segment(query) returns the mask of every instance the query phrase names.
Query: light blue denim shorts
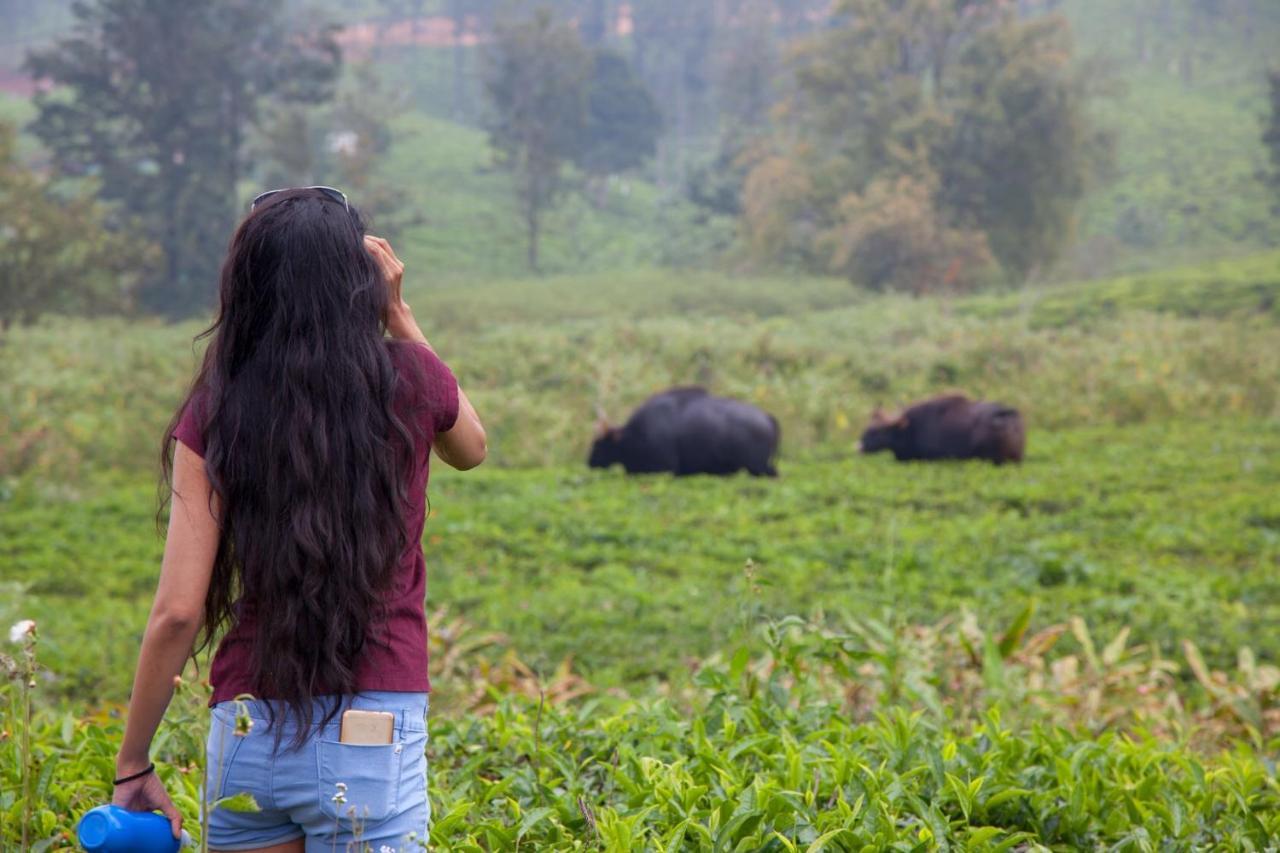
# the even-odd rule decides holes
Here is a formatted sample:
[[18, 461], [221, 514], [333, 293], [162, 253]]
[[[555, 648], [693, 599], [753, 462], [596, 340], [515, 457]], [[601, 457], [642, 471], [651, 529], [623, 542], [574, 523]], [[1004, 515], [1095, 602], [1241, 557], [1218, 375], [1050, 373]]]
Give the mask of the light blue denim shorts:
[[[297, 728], [293, 720], [282, 718], [282, 707], [278, 702], [275, 726], [284, 727], [278, 752], [266, 702], [258, 700], [241, 703], [253, 723], [248, 735], [236, 735], [237, 702], [229, 701], [214, 705], [206, 758], [212, 801], [244, 792], [251, 794], [261, 811], [241, 812], [216, 806], [209, 815], [209, 847], [217, 851], [250, 850], [304, 838], [307, 853], [370, 849], [400, 852], [425, 850], [431, 812], [426, 789], [427, 693], [367, 692], [344, 697], [342, 707], [395, 713], [393, 741], [390, 745], [359, 745], [339, 743], [341, 712], [326, 726], [312, 729], [300, 749], [290, 745]], [[316, 721], [323, 717], [318, 699]]]

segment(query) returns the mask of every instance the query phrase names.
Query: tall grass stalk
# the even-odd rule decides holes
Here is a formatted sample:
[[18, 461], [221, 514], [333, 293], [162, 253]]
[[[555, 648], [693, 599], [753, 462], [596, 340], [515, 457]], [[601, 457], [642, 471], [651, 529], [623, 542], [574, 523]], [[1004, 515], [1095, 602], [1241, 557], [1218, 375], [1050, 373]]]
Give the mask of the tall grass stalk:
[[21, 793], [23, 801], [21, 823], [21, 850], [25, 853], [29, 850], [29, 837], [31, 810], [31, 787], [30, 783], [31, 773], [31, 691], [34, 686], [34, 681], [23, 681], [21, 700], [23, 708], [22, 757], [22, 789]]
[[31, 779], [33, 768], [31, 734], [33, 693], [36, 687], [36, 650], [38, 639], [35, 622], [31, 620], [21, 620], [10, 629], [9, 640], [21, 644], [20, 660], [14, 664], [14, 675], [20, 680], [19, 701], [21, 706], [22, 728], [20, 739], [21, 785], [20, 793], [21, 803], [20, 829], [21, 833], [21, 850], [25, 853], [30, 850], [30, 830], [32, 799]]

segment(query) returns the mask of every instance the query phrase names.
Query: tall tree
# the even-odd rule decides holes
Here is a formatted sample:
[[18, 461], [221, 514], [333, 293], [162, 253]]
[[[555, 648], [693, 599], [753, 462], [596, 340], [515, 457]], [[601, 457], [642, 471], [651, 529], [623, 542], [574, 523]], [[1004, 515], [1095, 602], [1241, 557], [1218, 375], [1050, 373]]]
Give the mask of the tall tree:
[[726, 13], [732, 24], [718, 28], [714, 79], [719, 124], [715, 151], [690, 171], [686, 184], [689, 199], [707, 212], [735, 216], [742, 212], [742, 192], [748, 164], [754, 149], [768, 133], [770, 112], [775, 105], [783, 76], [778, 45], [778, 34], [786, 22], [782, 15], [790, 6], [772, 0], [735, 0]]
[[415, 221], [415, 212], [410, 210], [403, 176], [393, 180], [380, 171], [394, 140], [392, 120], [406, 111], [408, 98], [387, 85], [370, 62], [360, 66], [340, 90], [334, 104], [328, 110], [324, 154], [325, 178], [344, 188], [360, 206], [360, 210], [381, 235], [394, 239], [404, 227]]
[[717, 35], [716, 67], [714, 71], [715, 87], [722, 130], [736, 133], [761, 127], [767, 122], [769, 108], [773, 105], [780, 71], [776, 32], [779, 25], [773, 19], [776, 12], [773, 0], [741, 0], [734, 10], [734, 26], [721, 27]]
[[654, 154], [657, 139], [662, 129], [662, 117], [652, 96], [622, 55], [607, 49], [594, 51], [587, 93], [587, 118], [580, 146], [574, 161], [589, 175], [600, 178], [638, 167]]
[[491, 108], [488, 126], [490, 141], [498, 155], [499, 163], [512, 174], [517, 205], [527, 234], [527, 262], [530, 269], [537, 271], [543, 218], [566, 188], [564, 166], [581, 151], [581, 138], [587, 119], [587, 83], [591, 58], [572, 27], [554, 22], [549, 12], [539, 11], [530, 21], [501, 23], [486, 57], [485, 88]]
[[[986, 277], [978, 268], [993, 254], [1009, 277], [1021, 281], [1052, 262], [1071, 233], [1072, 218], [1087, 181], [1108, 150], [1106, 140], [1089, 122], [1085, 105], [1096, 90], [1092, 77], [1073, 63], [1070, 33], [1065, 20], [1051, 14], [1019, 18], [1000, 0], [842, 0], [836, 26], [805, 41], [791, 60], [797, 86], [782, 108], [781, 156], [791, 156], [811, 190], [802, 208], [814, 239], [811, 257], [825, 258], [827, 269], [852, 275], [871, 270], [877, 282], [919, 290], [963, 286]], [[936, 281], [902, 281], [873, 256], [878, 250], [897, 257], [908, 277], [933, 276]], [[904, 201], [880, 216], [874, 207], [902, 189]], [[744, 204], [746, 217], [762, 207]], [[770, 186], [748, 178], [747, 186]], [[761, 232], [747, 222], [746, 234]]]
[[108, 229], [106, 210], [88, 194], [82, 193], [68, 199], [56, 196], [46, 180], [20, 164], [14, 148], [14, 127], [0, 123], [0, 210], [4, 211], [0, 234], [0, 333], [12, 324], [31, 323], [47, 312], [90, 314], [128, 310], [137, 280], [155, 263], [155, 251], [134, 235]]
[[263, 102], [318, 102], [330, 97], [340, 56], [330, 30], [294, 31], [285, 24], [281, 0], [96, 0], [76, 4], [74, 34], [27, 58], [30, 73], [59, 85], [36, 98], [39, 114], [31, 127], [52, 152], [57, 166], [66, 174], [98, 176], [103, 199], [117, 202], [141, 224], [146, 238], [162, 247], [164, 270], [141, 285], [138, 298], [143, 308], [177, 317], [200, 310], [211, 301], [219, 260], [234, 216], [237, 184], [244, 173], [243, 150], [247, 130], [261, 119]]
[[1093, 125], [1086, 113], [1087, 102], [1098, 90], [1100, 81], [1090, 72], [1073, 65], [1070, 31], [1064, 19], [1055, 16], [1007, 23], [980, 31], [959, 56], [945, 93], [949, 121], [947, 137], [932, 157], [943, 179], [940, 202], [958, 224], [984, 232], [1003, 268], [1019, 281], [1052, 264], [1073, 234], [1074, 213], [1091, 179], [1110, 152], [1110, 136]]

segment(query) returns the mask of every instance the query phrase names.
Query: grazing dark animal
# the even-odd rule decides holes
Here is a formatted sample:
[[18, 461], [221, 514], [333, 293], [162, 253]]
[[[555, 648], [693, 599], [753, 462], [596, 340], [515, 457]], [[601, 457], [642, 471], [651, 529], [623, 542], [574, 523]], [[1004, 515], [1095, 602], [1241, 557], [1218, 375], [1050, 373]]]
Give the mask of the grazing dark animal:
[[984, 459], [999, 465], [1009, 462], [1022, 462], [1025, 445], [1025, 425], [1018, 410], [1000, 403], [973, 401], [961, 395], [947, 395], [917, 403], [895, 416], [887, 416], [878, 411], [873, 414], [871, 424], [863, 434], [859, 449], [865, 454], [890, 449], [897, 460]]
[[639, 407], [622, 427], [612, 426], [602, 417], [587, 461], [591, 468], [603, 468], [620, 463], [629, 474], [669, 472], [678, 476], [696, 474], [728, 475], [743, 470], [755, 476], [777, 476], [773, 461], [779, 444], [780, 430], [776, 419], [755, 406], [736, 400], [713, 396], [701, 387], [673, 388], [653, 396]]

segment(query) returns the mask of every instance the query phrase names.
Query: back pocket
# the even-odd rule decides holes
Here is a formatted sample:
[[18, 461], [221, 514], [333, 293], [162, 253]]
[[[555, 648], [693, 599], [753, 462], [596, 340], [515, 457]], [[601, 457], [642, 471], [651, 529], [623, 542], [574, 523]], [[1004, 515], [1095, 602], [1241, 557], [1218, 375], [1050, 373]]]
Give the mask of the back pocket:
[[219, 799], [240, 793], [240, 790], [228, 788], [228, 782], [232, 765], [241, 747], [248, 738], [234, 735], [234, 719], [221, 713], [216, 708], [211, 715], [210, 733], [206, 747], [206, 784], [209, 789], [204, 797], [205, 802], [212, 803]]
[[404, 743], [377, 745], [348, 744], [335, 741], [317, 740], [319, 808], [327, 818], [360, 821], [382, 821], [397, 812]]

